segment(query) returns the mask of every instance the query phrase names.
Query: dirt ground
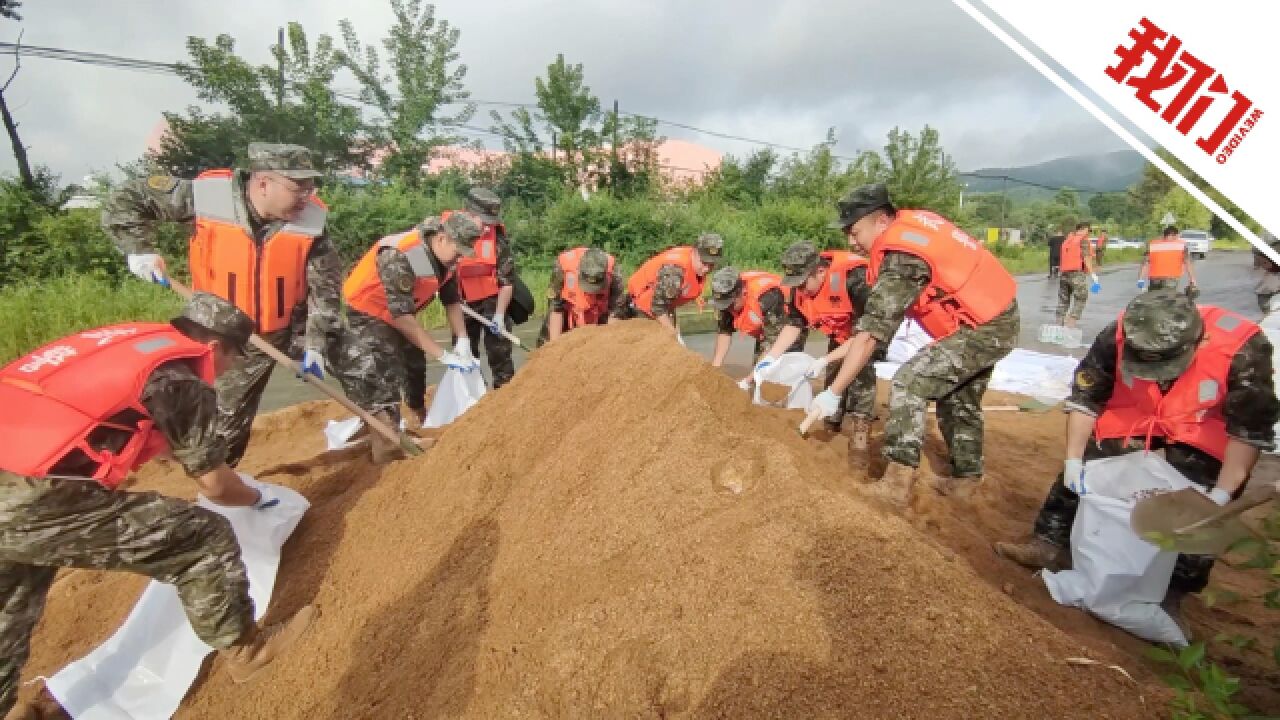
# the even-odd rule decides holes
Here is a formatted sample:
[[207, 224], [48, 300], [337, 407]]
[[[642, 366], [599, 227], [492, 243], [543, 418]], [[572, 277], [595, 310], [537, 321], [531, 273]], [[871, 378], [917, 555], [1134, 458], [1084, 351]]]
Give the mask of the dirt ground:
[[[447, 430], [424, 457], [375, 468], [359, 450], [326, 455], [320, 428], [342, 410], [321, 401], [262, 416], [241, 469], [304, 493], [313, 505], [286, 547], [269, 620], [314, 602], [321, 614], [306, 638], [259, 682], [234, 687], [213, 661], [178, 713], [181, 718], [492, 718], [503, 717], [878, 718], [1164, 717], [1168, 694], [1142, 654], [1146, 644], [1050, 599], [1039, 579], [991, 553], [992, 540], [1023, 537], [1061, 461], [1062, 414], [988, 413], [988, 481], [968, 499], [941, 498], [918, 482], [911, 511], [902, 516], [866, 502], [858, 490], [864, 471], [848, 467], [843, 436], [796, 434], [800, 412], [753, 407], [731, 379], [642, 320], [580, 330], [534, 354], [512, 383], [487, 397]], [[145, 582], [141, 577], [81, 571], [64, 574], [51, 594], [25, 678], [50, 674], [106, 638], [126, 616]], [[1280, 677], [1265, 654], [1280, 632], [1280, 614], [1249, 603], [1209, 608], [1192, 600], [1189, 617], [1198, 637], [1237, 634], [1258, 638], [1257, 649], [1215, 653], [1248, 687], [1245, 698], [1255, 709], [1280, 708]], [[138, 487], [190, 498], [193, 487], [174, 466], [144, 469]], [[1219, 563], [1213, 584], [1243, 592], [1260, 587], [1258, 579]], [[945, 453], [934, 429], [923, 474], [945, 468]], [[1103, 665], [1071, 665], [1078, 656], [1098, 659]], [[989, 406], [1017, 401], [991, 392]], [[1135, 681], [1104, 665], [1123, 666]]]

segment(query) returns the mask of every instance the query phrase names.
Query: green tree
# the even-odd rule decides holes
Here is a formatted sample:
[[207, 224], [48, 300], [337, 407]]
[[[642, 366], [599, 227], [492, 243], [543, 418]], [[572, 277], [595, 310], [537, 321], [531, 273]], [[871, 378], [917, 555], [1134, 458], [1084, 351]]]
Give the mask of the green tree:
[[[376, 48], [362, 46], [350, 20], [342, 19], [340, 26], [346, 49], [339, 54], [339, 61], [352, 72], [360, 84], [360, 99], [380, 111], [381, 118], [372, 125], [371, 139], [387, 152], [379, 170], [382, 175], [417, 184], [434, 148], [459, 142], [460, 138], [449, 130], [466, 123], [475, 113], [475, 104], [466, 102], [470, 96], [463, 83], [467, 67], [457, 62], [460, 57], [456, 49], [460, 34], [447, 20], [437, 20], [434, 5], [415, 0], [390, 0], [395, 19], [388, 35], [381, 42], [391, 73], [383, 73], [380, 54]], [[444, 107], [461, 104], [453, 114], [444, 113]]]
[[926, 125], [917, 137], [896, 127], [889, 132], [882, 163], [868, 162], [873, 178], [885, 183], [895, 204], [900, 207], [925, 208], [947, 216], [954, 215], [958, 206], [960, 188], [954, 164], [943, 151], [938, 130]]
[[[330, 37], [321, 34], [313, 49], [300, 23], [289, 23], [285, 46], [271, 46], [278, 65], [253, 65], [238, 55], [234, 38], [221, 34], [211, 43], [200, 37], [188, 37], [187, 46], [192, 62], [179, 65], [178, 74], [195, 88], [203, 101], [228, 106], [229, 113], [209, 113], [196, 106], [188, 107], [185, 114], [165, 113], [169, 128], [157, 152], [149, 157], [150, 165], [171, 173], [188, 176], [210, 167], [224, 167], [243, 159], [249, 141], [275, 141], [301, 144], [311, 149], [318, 165], [331, 171], [366, 166], [368, 150], [362, 139], [361, 110], [340, 100], [331, 86], [340, 60]], [[283, 63], [285, 81], [281, 86], [278, 64]]]
[[1189, 193], [1181, 187], [1175, 186], [1158, 202], [1152, 206], [1149, 216], [1149, 221], [1154, 225], [1160, 225], [1165, 214], [1170, 212], [1175, 219], [1175, 223], [1179, 228], [1208, 229], [1213, 217], [1212, 213]]
[[1120, 192], [1111, 193], [1098, 193], [1091, 196], [1088, 202], [1088, 207], [1094, 218], [1101, 222], [1112, 222], [1122, 224], [1127, 223], [1137, 219], [1126, 193]]
[[1055, 194], [1053, 200], [1054, 203], [1074, 212], [1079, 211], [1079, 197], [1078, 193], [1075, 189], [1068, 187], [1061, 187]]

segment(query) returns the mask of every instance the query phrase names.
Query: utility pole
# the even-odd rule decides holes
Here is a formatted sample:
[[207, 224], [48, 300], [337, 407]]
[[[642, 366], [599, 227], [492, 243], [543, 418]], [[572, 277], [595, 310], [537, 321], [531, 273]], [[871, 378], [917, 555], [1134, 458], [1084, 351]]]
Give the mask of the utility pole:
[[285, 39], [285, 32], [283, 26], [278, 29], [278, 68], [277, 109], [277, 117], [278, 121], [277, 132], [277, 140], [283, 140], [284, 119], [283, 114], [283, 106], [285, 91], [284, 45]]
[[554, 164], [557, 158], [557, 144], [558, 140], [556, 131], [552, 131], [551, 158]]
[[1007, 186], [1008, 176], [1002, 176], [1001, 206], [999, 237], [1003, 237], [1005, 223], [1006, 219], [1005, 216], [1007, 200]]

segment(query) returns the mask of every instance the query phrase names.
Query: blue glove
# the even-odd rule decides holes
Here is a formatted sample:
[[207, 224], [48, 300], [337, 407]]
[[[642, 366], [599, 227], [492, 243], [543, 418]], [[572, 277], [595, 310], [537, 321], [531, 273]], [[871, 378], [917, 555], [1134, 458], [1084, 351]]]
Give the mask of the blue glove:
[[1092, 294], [1096, 294], [1100, 293], [1102, 287], [1096, 275], [1097, 274], [1091, 274], [1092, 283], [1090, 287], [1090, 291]]
[[304, 353], [301, 364], [301, 373], [297, 375], [300, 379], [305, 375], [310, 375], [319, 380], [324, 380], [323, 357], [319, 352], [308, 348]]
[[1137, 288], [1140, 290], [1145, 289], [1146, 285], [1146, 280], [1139, 280], [1137, 283]]
[[279, 505], [279, 499], [274, 497], [270, 498], [261, 490], [258, 490], [258, 499], [251, 507], [256, 510], [265, 510]]

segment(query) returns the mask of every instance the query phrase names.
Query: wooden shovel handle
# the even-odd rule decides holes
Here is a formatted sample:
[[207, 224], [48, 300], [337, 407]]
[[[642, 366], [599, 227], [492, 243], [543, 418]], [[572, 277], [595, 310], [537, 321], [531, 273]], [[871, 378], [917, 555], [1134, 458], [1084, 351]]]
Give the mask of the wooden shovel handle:
[[[299, 365], [272, 345], [256, 334], [251, 335], [250, 342], [279, 364], [291, 369], [303, 379], [351, 412], [357, 415], [374, 431], [413, 454], [421, 454], [421, 448], [411, 442], [405, 443], [397, 431], [348, 399], [343, 394], [312, 375], [301, 372]], [[170, 276], [169, 282], [172, 289], [183, 298], [189, 300], [193, 294], [191, 290]], [[410, 451], [409, 445], [414, 447]]]

